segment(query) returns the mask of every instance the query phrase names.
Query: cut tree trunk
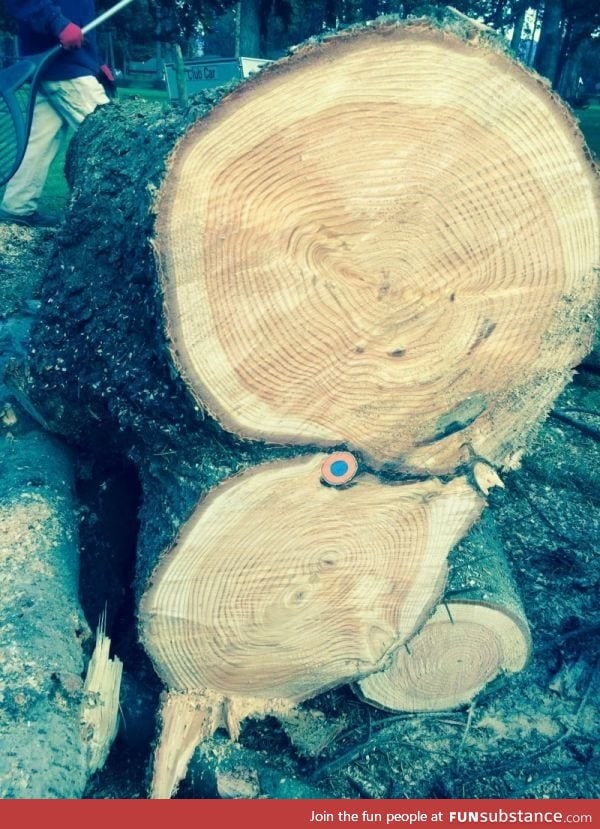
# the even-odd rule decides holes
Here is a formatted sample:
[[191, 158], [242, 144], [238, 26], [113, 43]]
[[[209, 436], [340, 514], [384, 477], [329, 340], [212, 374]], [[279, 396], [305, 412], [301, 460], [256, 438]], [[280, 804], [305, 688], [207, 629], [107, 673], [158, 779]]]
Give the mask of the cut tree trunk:
[[485, 502], [462, 476], [445, 485], [435, 479], [413, 484], [385, 485], [366, 472], [351, 489], [324, 488], [319, 476], [323, 455], [297, 461], [260, 467], [215, 489], [201, 504], [184, 529], [175, 548], [162, 560], [140, 605], [141, 640], [169, 690], [162, 707], [163, 725], [155, 763], [152, 796], [168, 797], [177, 786], [198, 743], [223, 726], [237, 739], [240, 720], [249, 715], [284, 713], [291, 705], [380, 668], [390, 652], [421, 625], [443, 590], [448, 553], [477, 518]]
[[380, 22], [312, 42], [228, 93], [211, 93], [182, 114], [131, 103], [106, 107], [84, 123], [68, 155], [73, 202], [44, 289], [43, 313], [35, 332], [30, 392], [51, 426], [82, 445], [126, 456], [139, 470], [143, 493], [136, 583], [141, 637], [166, 688], [152, 794], [169, 797], [199, 740], [225, 723], [234, 736], [244, 715], [283, 709], [327, 688], [375, 672], [422, 624], [442, 595], [447, 554], [478, 517], [497, 469], [513, 465], [591, 344], [598, 292], [594, 270], [600, 258], [598, 182], [574, 120], [538, 78], [514, 62], [475, 24], [447, 12], [436, 21]]
[[590, 347], [590, 325], [565, 337], [574, 301], [576, 318], [592, 313], [598, 286], [592, 268], [598, 257], [598, 185], [564, 113], [539, 82], [502, 55], [466, 44], [426, 27], [383, 26], [355, 31], [302, 51], [229, 96], [211, 116], [198, 122], [178, 145], [158, 199], [156, 249], [164, 283], [164, 306], [175, 359], [196, 398], [237, 435], [285, 444], [352, 445], [375, 467], [392, 466], [413, 472], [452, 473], [465, 458], [465, 446], [495, 464], [502, 464], [566, 382], [566, 373]]
[[522, 671], [531, 656], [531, 637], [524, 609], [495, 529], [491, 513], [487, 511], [465, 539], [453, 551], [449, 559], [450, 569], [444, 600], [416, 636], [399, 649], [384, 670], [370, 675], [357, 684], [357, 690], [362, 699], [384, 709], [394, 711], [438, 711], [467, 705], [491, 682], [503, 674]]

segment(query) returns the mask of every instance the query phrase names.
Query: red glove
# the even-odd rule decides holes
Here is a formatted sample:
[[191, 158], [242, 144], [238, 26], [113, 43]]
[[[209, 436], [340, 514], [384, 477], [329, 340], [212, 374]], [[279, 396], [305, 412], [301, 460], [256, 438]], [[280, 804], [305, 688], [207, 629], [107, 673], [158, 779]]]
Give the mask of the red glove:
[[116, 97], [117, 91], [117, 84], [114, 76], [110, 68], [105, 64], [100, 66], [97, 78], [104, 88], [106, 95], [110, 98]]
[[116, 82], [113, 74], [108, 65], [104, 64], [100, 66], [100, 72], [104, 77], [106, 83], [107, 81], [110, 85], [114, 85]]
[[80, 27], [71, 22], [58, 34], [60, 43], [65, 49], [69, 50], [81, 48], [83, 43], [84, 35]]

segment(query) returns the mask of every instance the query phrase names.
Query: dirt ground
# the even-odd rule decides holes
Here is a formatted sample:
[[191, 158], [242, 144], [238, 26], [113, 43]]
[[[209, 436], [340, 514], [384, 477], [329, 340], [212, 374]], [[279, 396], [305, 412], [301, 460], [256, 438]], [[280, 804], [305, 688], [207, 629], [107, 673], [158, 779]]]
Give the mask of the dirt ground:
[[[600, 798], [600, 619], [599, 596], [600, 370], [593, 362], [581, 366], [557, 403], [520, 469], [505, 476], [505, 490], [494, 489], [490, 506], [512, 568], [531, 628], [534, 652], [530, 664], [521, 674], [502, 677], [466, 708], [440, 713], [416, 715], [386, 713], [361, 701], [348, 686], [336, 689], [303, 704], [296, 722], [280, 723], [272, 718], [244, 723], [240, 741], [249, 778], [261, 767], [298, 782], [299, 796], [333, 798]], [[100, 479], [90, 472], [90, 458], [77, 460], [80, 505], [81, 602], [93, 630], [103, 601], [97, 590], [99, 569], [105, 568], [120, 585], [124, 599], [111, 631], [115, 651], [125, 663], [121, 727], [105, 767], [93, 777], [84, 796], [88, 798], [146, 798], [147, 777], [155, 734], [154, 714], [161, 686], [136, 642], [134, 609], [130, 589], [135, 543], [138, 491], [132, 470], [114, 470]], [[0, 226], [0, 383], [12, 358], [26, 365], [26, 335], [39, 305], [46, 264], [54, 245], [55, 231]], [[193, 779], [182, 784], [177, 797], [217, 796], [210, 785]], [[17, 406], [28, 406], [14, 384], [0, 385], [3, 396]], [[219, 733], [207, 750], [218, 751], [226, 741]], [[114, 503], [121, 505], [116, 521]]]

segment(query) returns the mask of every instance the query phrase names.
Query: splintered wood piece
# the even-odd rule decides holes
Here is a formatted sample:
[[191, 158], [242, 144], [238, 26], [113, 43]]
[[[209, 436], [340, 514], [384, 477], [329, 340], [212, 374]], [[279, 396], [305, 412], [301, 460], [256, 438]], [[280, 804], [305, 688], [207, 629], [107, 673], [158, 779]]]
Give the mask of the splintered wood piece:
[[301, 48], [237, 89], [189, 131], [174, 151], [158, 198], [155, 249], [164, 287], [164, 304], [174, 358], [194, 395], [227, 429], [241, 435], [286, 444], [346, 445], [378, 464], [391, 463], [410, 471], [453, 472], [464, 460], [463, 446], [495, 465], [523, 446], [591, 345], [600, 248], [598, 182], [573, 119], [538, 78], [479, 37], [477, 45], [422, 21], [402, 25], [387, 20]]
[[471, 465], [471, 469], [474, 481], [483, 494], [487, 496], [492, 488], [497, 487], [504, 489], [504, 483], [494, 468], [488, 464], [480, 461], [476, 461]]
[[118, 730], [119, 718], [119, 701], [123, 664], [117, 656], [110, 658], [111, 639], [106, 636], [106, 618], [103, 613], [96, 635], [96, 644], [89, 663], [83, 688], [84, 692], [81, 717], [84, 739], [87, 751], [89, 772], [91, 773], [103, 767]]
[[478, 517], [485, 503], [462, 476], [445, 485], [436, 479], [410, 484], [384, 484], [370, 474], [360, 474], [348, 488], [327, 487], [319, 480], [324, 457], [320, 454], [292, 462], [280, 462], [254, 468], [214, 489], [199, 505], [183, 529], [177, 543], [158, 566], [140, 603], [140, 637], [166, 687], [184, 692], [206, 692], [224, 695], [231, 710], [240, 709], [245, 716], [268, 701], [298, 702], [331, 687], [364, 676], [383, 665], [390, 650], [413, 634], [431, 611], [443, 592], [447, 554]]
[[152, 780], [150, 788], [150, 797], [154, 799], [167, 799], [171, 797], [186, 774], [190, 761], [197, 747], [215, 733], [220, 728], [226, 729], [231, 739], [236, 740], [239, 735], [240, 723], [247, 716], [285, 715], [290, 710], [290, 703], [283, 700], [262, 700], [237, 698], [227, 699], [222, 695], [209, 692], [186, 692], [170, 691], [162, 693], [159, 715], [159, 738], [154, 757]]
[[389, 665], [382, 671], [369, 676], [359, 682], [356, 689], [362, 699], [386, 710], [417, 711], [435, 711], [455, 708], [468, 703], [493, 680], [503, 673], [517, 673], [528, 664], [532, 648], [529, 626], [506, 559], [495, 531], [491, 515], [487, 511], [471, 532], [452, 553], [450, 559], [450, 575], [444, 602], [440, 604], [419, 633], [395, 653]]
[[221, 697], [209, 698], [199, 695], [176, 693], [163, 693], [159, 715], [160, 727], [160, 738], [155, 752], [150, 797], [154, 799], [169, 799], [176, 790], [178, 784], [185, 775], [189, 762], [198, 744], [203, 740], [211, 736], [224, 723]]

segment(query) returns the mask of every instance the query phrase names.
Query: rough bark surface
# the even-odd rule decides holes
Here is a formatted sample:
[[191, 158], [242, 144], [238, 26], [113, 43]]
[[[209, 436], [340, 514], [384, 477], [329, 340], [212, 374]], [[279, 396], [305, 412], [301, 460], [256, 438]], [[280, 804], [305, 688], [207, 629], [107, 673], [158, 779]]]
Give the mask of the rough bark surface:
[[82, 675], [85, 663], [84, 644], [91, 635], [79, 603], [78, 588], [77, 506], [74, 499], [72, 462], [64, 446], [42, 431], [8, 395], [0, 428], [0, 477], [3, 486], [0, 496], [0, 715], [0, 796], [4, 798], [79, 798], [83, 794], [89, 775], [81, 712], [84, 692]]
[[41, 312], [32, 336], [30, 396], [43, 412], [49, 427], [65, 436], [73, 444], [109, 458], [128, 458], [138, 470], [144, 492], [138, 562], [138, 591], [143, 590], [159, 555], [171, 545], [179, 528], [202, 494], [240, 470], [266, 459], [289, 456], [292, 451], [238, 440], [227, 434], [199, 408], [174, 370], [166, 349], [162, 322], [161, 293], [149, 240], [153, 234], [152, 206], [170, 147], [191, 122], [207, 112], [220, 96], [215, 93], [183, 115], [179, 111], [134, 100], [108, 106], [86, 121], [69, 150], [68, 173], [73, 189], [69, 218], [55, 236], [55, 254], [44, 280]]

